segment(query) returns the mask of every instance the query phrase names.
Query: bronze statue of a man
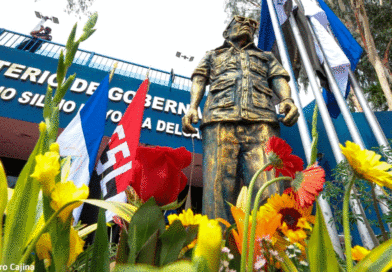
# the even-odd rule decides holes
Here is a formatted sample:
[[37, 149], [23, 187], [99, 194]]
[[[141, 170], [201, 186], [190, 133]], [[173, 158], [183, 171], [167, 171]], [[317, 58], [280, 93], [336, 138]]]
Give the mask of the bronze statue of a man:
[[[229, 206], [226, 202], [235, 203], [241, 185], [248, 185], [255, 172], [261, 168], [266, 161], [264, 146], [267, 140], [274, 135], [279, 136], [279, 124], [275, 109], [275, 101], [280, 103], [280, 113], [286, 114], [282, 121], [287, 127], [295, 124], [299, 116], [298, 111], [291, 98], [290, 88], [288, 84], [289, 75], [278, 62], [272, 53], [263, 51], [257, 48], [253, 41], [255, 32], [258, 27], [258, 23], [251, 19], [236, 15], [223, 33], [225, 40], [222, 46], [206, 53], [204, 57], [192, 75], [191, 100], [190, 109], [182, 120], [184, 133], [196, 133], [191, 123], [197, 123], [199, 119], [197, 109], [204, 95], [206, 85], [211, 85], [204, 108], [201, 126], [203, 146], [203, 212], [210, 218], [222, 218], [233, 222]], [[256, 189], [260, 188], [267, 178], [267, 173], [262, 173], [256, 183]], [[277, 187], [266, 192], [264, 199], [276, 191]]]

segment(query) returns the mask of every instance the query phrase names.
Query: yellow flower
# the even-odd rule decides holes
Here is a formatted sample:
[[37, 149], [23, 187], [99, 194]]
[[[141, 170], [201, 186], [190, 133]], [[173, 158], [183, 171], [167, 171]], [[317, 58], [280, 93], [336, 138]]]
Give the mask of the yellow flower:
[[[87, 198], [89, 194], [89, 188], [85, 184], [80, 187], [82, 188], [77, 188], [72, 181], [62, 183], [62, 182], [57, 183], [51, 195], [52, 200], [50, 204], [52, 208], [56, 211], [68, 203], [78, 200], [82, 200]], [[59, 215], [63, 222], [65, 222], [73, 210], [82, 204], [81, 201], [70, 205], [62, 211]]]
[[59, 144], [55, 142], [56, 143], [52, 143], [50, 146], [50, 151], [55, 152], [59, 154], [60, 153], [60, 149]]
[[281, 224], [279, 228], [286, 237], [288, 237], [291, 243], [302, 242], [307, 236], [305, 229], [311, 230], [311, 225], [308, 223], [314, 223], [315, 218], [311, 215], [312, 207], [305, 208], [301, 208], [296, 202], [292, 194], [286, 194], [280, 195], [276, 194], [268, 199], [267, 203], [260, 208], [257, 214], [258, 220], [263, 218], [268, 221], [280, 215], [281, 217]]
[[83, 252], [83, 248], [85, 243], [85, 241], [79, 237], [78, 233], [72, 226], [70, 229], [70, 248], [69, 257], [67, 265], [70, 266], [75, 261], [79, 254]]
[[36, 244], [36, 252], [39, 259], [41, 260], [45, 259], [48, 260], [48, 265], [50, 265], [51, 259], [51, 257], [50, 252], [52, 251], [52, 247], [50, 235], [49, 233], [43, 233], [39, 239]]
[[60, 170], [60, 166], [59, 159], [60, 157], [58, 152], [49, 151], [42, 155], [40, 154], [36, 156], [36, 165], [34, 171], [34, 173], [30, 176], [39, 181], [42, 187], [43, 191], [45, 195], [49, 195], [53, 189], [55, 182], [55, 177], [59, 174]]
[[47, 127], [45, 122], [40, 122], [39, 127], [40, 132], [43, 133], [45, 130], [46, 132]]
[[360, 261], [370, 253], [370, 251], [363, 247], [356, 245], [351, 251], [352, 255], [352, 259], [356, 261]]
[[206, 261], [211, 271], [218, 271], [220, 259], [222, 238], [222, 230], [217, 220], [209, 220], [204, 218], [199, 224], [199, 228], [197, 242], [196, 246], [194, 250], [194, 258], [204, 258]]
[[387, 172], [392, 166], [385, 162], [380, 161], [381, 156], [372, 151], [366, 150], [362, 150], [359, 145], [349, 141], [346, 141], [346, 147], [340, 145], [342, 152], [345, 156], [352, 167], [358, 176], [379, 185], [388, 187], [392, 189], [392, 171]]
[[[85, 241], [79, 237], [78, 232], [71, 226], [70, 231], [69, 257], [68, 259], [67, 266], [70, 266], [75, 261], [79, 254], [83, 252], [83, 248], [85, 243]], [[50, 252], [52, 252], [52, 247], [51, 238], [49, 233], [43, 233], [37, 242], [36, 247], [36, 251], [37, 255], [40, 260], [44, 259], [49, 267], [51, 263], [51, 257]]]
[[237, 199], [236, 206], [236, 207], [241, 209], [241, 210], [245, 212], [246, 208], [247, 201], [248, 195], [248, 190], [247, 186], [243, 186]]
[[198, 225], [202, 220], [207, 219], [209, 218], [205, 215], [198, 214], [194, 215], [193, 211], [190, 209], [189, 208], [186, 212], [184, 209], [182, 213], [178, 215], [174, 214], [169, 215], [168, 218], [169, 224], [171, 224], [176, 220], [180, 220], [183, 226], [186, 227], [190, 225]]

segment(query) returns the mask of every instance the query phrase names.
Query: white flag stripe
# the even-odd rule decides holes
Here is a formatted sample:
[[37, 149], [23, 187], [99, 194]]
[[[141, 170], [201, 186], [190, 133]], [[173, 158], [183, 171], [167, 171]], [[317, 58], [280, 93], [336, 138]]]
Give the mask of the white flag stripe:
[[108, 160], [106, 163], [102, 164], [100, 160], [99, 161], [96, 170], [97, 168], [97, 174], [100, 175], [107, 169], [115, 164], [116, 162], [115, 154], [121, 151], [123, 158], [126, 158], [130, 156], [130, 152], [128, 147], [127, 142], [125, 142], [110, 150], [108, 150], [107, 154]]
[[[342, 94], [345, 96], [348, 82], [348, 69], [350, 69], [350, 63], [348, 59], [340, 47], [337, 43], [332, 35], [327, 31], [327, 27], [329, 23], [326, 15], [324, 11], [315, 3], [311, 0], [302, 0], [303, 5], [305, 10], [305, 15], [310, 17], [310, 23], [312, 24], [315, 34], [320, 42], [323, 50], [330, 66], [339, 88]], [[315, 40], [315, 45], [317, 54], [321, 63], [323, 63], [324, 59], [320, 50], [320, 49], [316, 43], [317, 40], [314, 36]]]
[[130, 162], [112, 171], [105, 176], [100, 182], [101, 187], [103, 196], [104, 196], [107, 194], [107, 190], [106, 183], [118, 176], [126, 172], [132, 168], [132, 161], [130, 161]]
[[68, 179], [74, 182], [78, 188], [84, 184], [88, 185], [89, 181], [90, 181], [89, 164], [90, 163], [87, 148], [85, 144], [83, 131], [81, 125], [80, 114], [78, 113], [72, 120], [65, 130], [61, 133], [57, 140], [60, 147], [60, 157], [71, 156], [71, 165], [69, 174]]

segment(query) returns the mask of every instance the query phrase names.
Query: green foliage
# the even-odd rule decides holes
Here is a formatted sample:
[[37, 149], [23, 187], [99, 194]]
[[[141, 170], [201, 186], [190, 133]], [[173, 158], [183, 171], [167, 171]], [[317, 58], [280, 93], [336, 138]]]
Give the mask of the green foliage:
[[[324, 186], [323, 195], [334, 210], [334, 216], [333, 220], [337, 223], [337, 227], [338, 231], [342, 231], [342, 224], [343, 220], [342, 213], [342, 207], [344, 192], [347, 185], [352, 176], [352, 170], [350, 166], [347, 161], [341, 161], [336, 167], [333, 171], [334, 181], [326, 181]], [[360, 195], [360, 199], [365, 208], [372, 203], [371, 197], [368, 193], [364, 193], [366, 186], [364, 181], [358, 180], [356, 183], [357, 190]], [[350, 209], [349, 214], [350, 230], [353, 231], [357, 220], [363, 221], [362, 215], [355, 215]], [[362, 198], [366, 196], [366, 199]]]
[[30, 233], [33, 229], [35, 222], [36, 208], [38, 200], [38, 196], [40, 189], [38, 181], [30, 177], [36, 164], [35, 157], [38, 154], [44, 138], [46, 131], [41, 132], [39, 140], [22, 171], [18, 178], [12, 199], [7, 203], [7, 217], [8, 219], [5, 224], [2, 248], [2, 257], [0, 263], [6, 265], [14, 264], [18, 263], [21, 258]]
[[160, 237], [161, 245], [159, 263], [160, 266], [165, 265], [177, 260], [180, 252], [184, 246], [187, 238], [187, 233], [179, 220], [175, 220], [170, 226]]
[[[184, 257], [186, 250], [186, 246], [192, 242], [197, 237], [198, 226], [189, 226], [185, 228], [180, 221], [175, 220], [166, 230], [161, 208], [156, 203], [152, 197], [145, 203], [141, 205], [133, 216], [128, 226], [123, 229], [120, 234], [120, 238], [116, 260], [116, 263], [120, 265], [128, 265], [125, 267], [137, 267], [141, 269], [144, 267], [154, 268], [161, 267], [165, 267], [164, 271], [169, 271], [167, 267]], [[151, 266], [138, 266], [141, 264], [147, 264]]]
[[364, 93], [368, 96], [368, 100], [370, 103], [371, 107], [375, 110], [385, 111], [389, 109], [386, 103], [386, 99], [383, 93], [380, 83], [378, 81], [374, 84], [373, 84], [364, 90]]
[[94, 240], [92, 256], [90, 271], [95, 271], [99, 272], [104, 271], [109, 271], [110, 262], [109, 257], [109, 243], [107, 231], [106, 221], [105, 214], [105, 209], [99, 209], [98, 222], [97, 229], [95, 233], [95, 240]]
[[124, 265], [116, 266], [115, 270], [113, 271], [118, 272], [177, 272], [181, 271], [198, 272], [200, 271], [207, 272], [209, 271], [207, 267], [206, 270], [197, 270], [192, 263], [188, 261], [183, 260], [181, 261], [175, 262], [161, 268], [159, 268], [149, 265]]
[[0, 162], [0, 259], [2, 259], [2, 251], [1, 253], [2, 246], [2, 242], [3, 238], [2, 234], [3, 222], [3, 215], [7, 205], [8, 199], [8, 188], [6, 175], [1, 160]]
[[317, 159], [318, 147], [317, 149], [318, 141], [317, 123], [318, 113], [318, 108], [317, 103], [314, 108], [314, 110], [312, 120], [312, 139], [311, 152], [311, 156], [309, 165], [311, 165], [315, 163]]
[[160, 208], [156, 205], [155, 200], [152, 198], [145, 203], [140, 207], [134, 215], [129, 225], [128, 234], [128, 245], [130, 250], [128, 258], [128, 263], [133, 264], [137, 263], [139, 254], [142, 248], [148, 241], [152, 235], [158, 235], [164, 232], [165, 226], [164, 219]]
[[389, 271], [392, 267], [392, 238], [386, 242], [380, 245], [374, 249], [361, 261], [354, 267], [354, 272], [359, 272], [376, 271], [385, 272]]
[[307, 253], [310, 269], [312, 271], [326, 271], [334, 272], [339, 271], [339, 264], [335, 255], [334, 251], [322, 213], [318, 203], [317, 204], [316, 221], [313, 230], [312, 234], [308, 242]]

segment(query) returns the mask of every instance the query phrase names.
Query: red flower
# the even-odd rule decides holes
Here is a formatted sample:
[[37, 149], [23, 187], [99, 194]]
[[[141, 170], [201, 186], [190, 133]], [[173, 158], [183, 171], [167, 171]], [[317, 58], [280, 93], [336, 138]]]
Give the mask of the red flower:
[[121, 218], [116, 215], [114, 217], [113, 215], [113, 220], [115, 224], [119, 225], [119, 226], [121, 229], [124, 228], [124, 225]]
[[286, 189], [284, 193], [292, 193], [298, 205], [305, 208], [311, 206], [314, 202], [316, 198], [323, 189], [323, 185], [325, 181], [325, 172], [323, 168], [316, 163], [306, 168], [304, 171], [297, 173], [295, 178], [292, 184], [292, 188]]
[[184, 189], [187, 183], [187, 177], [180, 171], [191, 163], [191, 153], [183, 147], [175, 149], [167, 147], [147, 147], [139, 146], [136, 155], [136, 159], [133, 165], [132, 165], [134, 169], [131, 184], [139, 197], [144, 202], [153, 197], [158, 205], [165, 205], [175, 201], [178, 197], [179, 193]]
[[299, 157], [295, 155], [291, 154], [292, 149], [287, 143], [287, 142], [280, 138], [273, 135], [266, 144], [265, 151], [268, 157], [269, 161], [274, 164], [268, 167], [264, 170], [269, 171], [275, 168], [276, 172], [275, 175], [277, 178], [281, 172], [283, 176], [288, 176], [294, 178], [297, 171], [303, 171], [303, 160]]

